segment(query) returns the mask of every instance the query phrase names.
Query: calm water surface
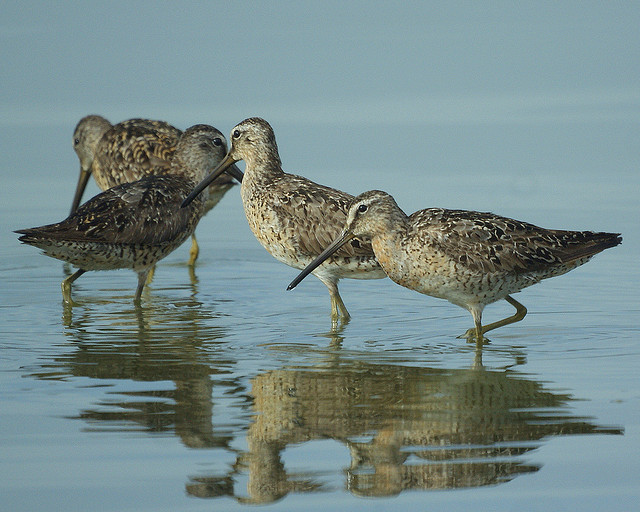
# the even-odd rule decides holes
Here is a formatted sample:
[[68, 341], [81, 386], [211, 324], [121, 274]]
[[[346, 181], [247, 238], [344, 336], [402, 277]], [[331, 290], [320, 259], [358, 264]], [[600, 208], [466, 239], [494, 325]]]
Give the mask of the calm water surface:
[[[410, 153], [391, 176], [386, 168], [358, 170], [356, 159], [343, 164], [356, 170], [346, 179], [338, 161], [322, 169], [288, 168], [285, 148], [297, 145], [296, 130], [309, 140], [323, 128], [286, 126], [277, 132], [287, 170], [357, 193], [369, 188], [388, 189], [408, 212], [432, 205], [490, 210], [551, 227], [621, 231], [625, 241], [576, 271], [526, 290], [517, 297], [530, 309], [525, 321], [496, 331], [481, 354], [457, 337], [471, 325], [470, 315], [456, 306], [405, 290], [389, 281], [343, 282], [340, 289], [354, 320], [331, 333], [327, 289], [312, 277], [291, 293], [284, 289], [297, 272], [275, 261], [258, 245], [245, 223], [237, 186], [198, 226], [201, 256], [193, 273], [187, 269], [188, 244], [161, 262], [138, 310], [132, 306], [137, 276], [129, 271], [88, 273], [74, 284], [75, 308], [63, 305], [59, 286], [69, 268], [19, 243], [12, 230], [61, 220], [68, 211], [78, 168], [68, 142], [72, 126], [60, 126], [62, 145], [44, 129], [4, 132], [6, 158], [2, 172], [0, 291], [3, 317], [0, 341], [0, 495], [8, 510], [234, 510], [250, 504], [272, 505], [275, 510], [385, 510], [394, 508], [463, 510], [481, 505], [496, 510], [630, 510], [640, 498], [640, 354], [638, 320], [640, 316], [637, 145], [630, 151], [628, 131], [600, 127], [601, 146], [593, 147], [590, 127], [575, 130], [571, 145], [543, 126], [532, 134], [509, 127], [462, 133], [467, 151], [461, 154], [431, 133], [411, 133], [416, 139], [431, 140], [434, 162], [412, 162]], [[494, 169], [487, 154], [473, 151], [499, 139], [515, 158]], [[485, 311], [489, 321], [509, 313], [509, 305], [495, 304]], [[530, 144], [540, 147], [536, 164], [519, 165]], [[624, 148], [610, 168], [604, 169], [606, 146]], [[37, 136], [43, 151], [29, 153], [27, 142]]]

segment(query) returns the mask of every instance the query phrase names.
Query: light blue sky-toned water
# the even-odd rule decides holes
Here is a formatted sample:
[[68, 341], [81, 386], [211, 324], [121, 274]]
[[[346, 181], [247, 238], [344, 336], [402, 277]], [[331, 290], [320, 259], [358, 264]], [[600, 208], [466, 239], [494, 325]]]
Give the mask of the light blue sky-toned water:
[[[0, 331], [0, 494], [8, 510], [239, 510], [254, 502], [278, 510], [387, 510], [393, 508], [466, 510], [480, 505], [496, 510], [629, 510], [640, 498], [639, 266], [640, 170], [640, 7], [635, 3], [416, 3], [372, 7], [369, 2], [189, 3], [29, 3], [0, 7], [0, 207], [2, 327]], [[549, 227], [622, 232], [624, 242], [568, 275], [539, 284], [517, 295], [530, 311], [521, 323], [495, 331], [479, 362], [473, 348], [455, 337], [472, 323], [467, 311], [383, 281], [343, 281], [340, 291], [354, 319], [338, 333], [331, 333], [325, 286], [310, 277], [292, 293], [283, 290], [297, 272], [277, 262], [260, 247], [248, 229], [236, 186], [201, 223], [197, 231], [202, 252], [193, 276], [186, 269], [187, 246], [162, 261], [138, 311], [131, 304], [137, 278], [131, 271], [88, 273], [74, 284], [75, 308], [64, 307], [59, 291], [64, 265], [18, 243], [12, 230], [61, 220], [68, 212], [79, 167], [70, 143], [75, 122], [88, 113], [100, 113], [115, 122], [132, 117], [162, 118], [181, 128], [204, 121], [227, 133], [240, 120], [258, 114], [273, 124], [285, 169], [355, 194], [375, 187], [392, 193], [407, 212], [430, 206], [488, 210]], [[487, 307], [489, 321], [510, 313], [506, 304]]]

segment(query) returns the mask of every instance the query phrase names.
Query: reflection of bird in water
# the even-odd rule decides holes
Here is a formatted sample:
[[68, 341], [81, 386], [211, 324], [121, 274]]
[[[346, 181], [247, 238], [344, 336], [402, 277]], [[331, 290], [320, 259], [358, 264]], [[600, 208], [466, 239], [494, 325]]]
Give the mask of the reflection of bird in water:
[[[245, 502], [270, 503], [292, 492], [331, 492], [323, 483], [327, 468], [320, 472], [309, 463], [306, 467], [298, 461], [295, 472], [288, 471], [281, 454], [291, 445], [304, 454], [304, 443], [330, 439], [348, 446], [351, 457], [346, 488], [354, 494], [368, 496], [391, 496], [406, 490], [428, 490], [477, 487], [505, 483], [520, 475], [538, 471], [541, 465], [525, 461], [524, 455], [541, 446], [548, 437], [558, 435], [607, 433], [621, 434], [620, 428], [595, 426], [588, 418], [572, 415], [568, 409], [572, 397], [544, 389], [541, 383], [523, 378], [511, 372], [480, 370], [447, 370], [344, 361], [338, 367], [279, 370], [263, 373], [252, 380], [255, 414], [247, 433], [247, 452], [240, 456], [233, 475], [194, 478], [187, 488], [190, 493], [200, 495], [243, 495], [233, 490], [233, 479], [237, 472], [248, 472], [248, 498], [238, 498]], [[340, 472], [344, 461], [340, 457], [334, 472]]]
[[160, 295], [145, 308], [122, 308], [119, 303], [102, 297], [73, 310], [74, 315], [65, 326], [63, 333], [73, 349], [53, 352], [30, 369], [29, 377], [46, 380], [57, 379], [87, 379], [111, 389], [103, 396], [84, 405], [73, 418], [81, 420], [85, 431], [104, 432], [145, 432], [153, 436], [174, 437], [189, 449], [214, 448], [234, 452], [230, 446], [235, 429], [212, 415], [228, 395], [244, 403], [246, 391], [242, 374], [233, 372], [237, 362], [225, 339], [228, 333], [226, 327], [215, 321], [216, 311], [194, 298], [176, 300]]
[[[231, 149], [222, 163], [187, 198], [185, 205], [236, 161], [244, 160], [246, 164], [241, 194], [246, 217], [253, 233], [264, 248], [278, 260], [294, 268], [302, 269], [318, 256], [326, 244], [338, 235], [346, 219], [346, 213], [352, 196], [338, 190], [317, 184], [305, 178], [283, 172], [273, 129], [264, 119], [251, 118], [245, 120], [231, 130]], [[364, 279], [376, 279], [386, 277], [376, 261], [369, 242], [353, 240], [339, 251], [313, 274], [327, 286], [331, 298], [332, 318], [335, 322], [340, 316], [348, 320], [349, 314], [339, 294], [338, 283], [341, 278]]]
[[[73, 137], [73, 147], [80, 161], [80, 173], [70, 214], [74, 214], [79, 204], [91, 174], [102, 191], [124, 183], [133, 182], [150, 175], [162, 175], [172, 172], [171, 161], [176, 150], [182, 131], [163, 121], [143, 119], [132, 119], [113, 125], [102, 116], [90, 115], [81, 119], [75, 129]], [[205, 214], [214, 207], [235, 182], [228, 174], [219, 178], [208, 187], [208, 197], [205, 203]], [[199, 254], [199, 248], [194, 234], [192, 236], [189, 265], [193, 265]]]
[[[209, 125], [196, 125], [185, 131], [178, 144], [172, 161], [170, 173], [159, 176], [148, 176], [135, 182], [118, 185], [92, 198], [64, 221], [55, 224], [17, 231], [22, 242], [39, 247], [47, 255], [75, 265], [80, 269], [62, 282], [64, 298], [70, 302], [71, 283], [88, 270], [106, 270], [130, 268], [138, 273], [138, 285], [134, 301], [138, 304], [149, 270], [159, 261], [183, 243], [193, 232], [204, 211], [205, 197], [186, 209], [180, 208], [180, 204], [196, 183], [221, 160], [226, 151], [224, 135]], [[241, 180], [241, 173], [236, 177]]]
[[[527, 309], [510, 295], [547, 278], [561, 275], [587, 262], [594, 255], [621, 242], [620, 234], [585, 231], [566, 231], [545, 229], [523, 222], [489, 213], [434, 208], [422, 210], [407, 216], [388, 193], [371, 190], [356, 197], [351, 204], [343, 232], [287, 288], [292, 289], [307, 275], [354, 237], [370, 237], [377, 260], [390, 278], [400, 285], [434, 297], [443, 298], [470, 311], [474, 319], [475, 329], [469, 329], [465, 335], [481, 343], [485, 332], [523, 319]], [[481, 321], [484, 307], [503, 298], [517, 309], [511, 317], [483, 326]]]

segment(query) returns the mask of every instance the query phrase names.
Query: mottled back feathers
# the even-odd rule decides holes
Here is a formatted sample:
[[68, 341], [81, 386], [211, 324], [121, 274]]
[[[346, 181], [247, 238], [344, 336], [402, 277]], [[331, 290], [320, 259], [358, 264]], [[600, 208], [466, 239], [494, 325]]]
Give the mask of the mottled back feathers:
[[[84, 171], [92, 174], [99, 187], [104, 190], [120, 184], [135, 181], [150, 175], [163, 175], [176, 171], [170, 167], [183, 131], [163, 121], [135, 118], [113, 125], [101, 116], [89, 115], [80, 120], [74, 132], [73, 145]], [[233, 179], [225, 175], [214, 184], [211, 189], [218, 186], [231, 186]]]
[[193, 186], [182, 177], [168, 176], [147, 177], [132, 183], [126, 183], [109, 189], [81, 205], [73, 215], [61, 222], [40, 227], [18, 231], [26, 235], [19, 240], [29, 243], [38, 238], [76, 242], [84, 242], [118, 244], [137, 244], [148, 245], [161, 244], [179, 237], [186, 231], [185, 240], [195, 228], [199, 217], [194, 217], [194, 212], [202, 209], [201, 198], [189, 208], [181, 209], [180, 204]]
[[591, 256], [620, 242], [618, 234], [544, 229], [528, 223], [489, 213], [433, 208], [416, 212], [409, 217], [409, 232], [437, 250], [449, 255], [471, 270], [482, 272], [537, 272], [555, 265], [566, 265], [583, 258]]
[[[343, 192], [311, 182], [307, 179], [299, 176], [287, 174], [285, 179], [273, 181], [273, 192], [274, 200], [271, 206], [278, 217], [295, 235], [295, 242], [297, 249], [309, 257], [316, 257], [334, 239], [339, 235], [346, 220], [347, 212], [353, 196]], [[356, 239], [348, 243], [335, 253], [335, 257], [342, 258], [347, 257], [374, 258], [370, 242]], [[295, 210], [295, 217], [291, 214]]]
[[157, 175], [164, 174], [170, 170], [170, 164], [182, 131], [162, 121], [139, 119], [132, 119], [116, 125], [102, 137], [97, 146], [95, 155], [94, 170], [96, 179], [104, 179], [106, 188], [125, 182], [135, 181], [146, 175]]

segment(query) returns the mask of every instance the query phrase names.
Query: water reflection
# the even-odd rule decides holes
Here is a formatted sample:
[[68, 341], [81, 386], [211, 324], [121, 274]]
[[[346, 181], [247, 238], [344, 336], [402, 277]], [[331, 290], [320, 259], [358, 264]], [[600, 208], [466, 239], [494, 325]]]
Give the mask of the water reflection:
[[[454, 489], [500, 484], [522, 474], [536, 472], [542, 467], [525, 455], [543, 444], [545, 438], [556, 435], [609, 433], [622, 434], [621, 428], [597, 426], [588, 418], [572, 415], [570, 409], [571, 395], [545, 390], [542, 384], [508, 371], [487, 371], [479, 365], [466, 371], [335, 360], [325, 367], [283, 369], [266, 372], [252, 379], [255, 415], [247, 433], [247, 451], [239, 455], [229, 474], [194, 476], [186, 487], [189, 494], [201, 497], [232, 496], [242, 502], [267, 503], [275, 501], [293, 492], [319, 492], [333, 490], [313, 460], [304, 460], [306, 471], [288, 471], [282, 457], [284, 449], [318, 440], [334, 440], [348, 448], [351, 463], [345, 470], [344, 485], [351, 493], [361, 496], [391, 496], [406, 490]], [[240, 480], [248, 482], [246, 492], [238, 489]]]
[[31, 375], [43, 379], [68, 379], [72, 377], [87, 377], [113, 387], [100, 402], [80, 412], [76, 418], [86, 422], [90, 431], [132, 430], [175, 433], [185, 445], [193, 448], [226, 447], [233, 438], [233, 430], [213, 428], [213, 387], [223, 387], [225, 393], [245, 396], [244, 384], [232, 374], [237, 362], [226, 355], [223, 329], [215, 325], [216, 314], [192, 297], [180, 302], [164, 299], [156, 291], [155, 298], [147, 307], [132, 307], [129, 295], [102, 300], [85, 298], [83, 307], [66, 306], [63, 313], [65, 333], [70, 343]]
[[[227, 346], [225, 329], [216, 326], [216, 313], [193, 297], [177, 303], [157, 293], [149, 307], [132, 308], [129, 295], [70, 309], [63, 314], [68, 341], [45, 363], [32, 370], [31, 376], [42, 379], [91, 378], [88, 388], [99, 389], [99, 398], [72, 417], [94, 432], [135, 431], [177, 436], [186, 447], [211, 450], [211, 469], [187, 477], [186, 493], [203, 498], [228, 496], [245, 503], [271, 503], [291, 493], [334, 492], [337, 485], [360, 497], [392, 496], [408, 490], [458, 489], [500, 484], [542, 468], [530, 454], [549, 437], [574, 434], [621, 434], [623, 429], [595, 424], [592, 418], [578, 416], [571, 411], [572, 395], [545, 388], [543, 383], [511, 369], [491, 370], [483, 367], [480, 348], [470, 369], [455, 369], [409, 366], [409, 361], [393, 363], [356, 357], [340, 348], [342, 336], [333, 333], [329, 347], [316, 351], [315, 363], [253, 372], [253, 377], [248, 376]], [[291, 456], [319, 441], [335, 441], [333, 449], [323, 450], [322, 468], [314, 457], [293, 455], [294, 469], [287, 464]], [[221, 450], [236, 462], [221, 470]], [[350, 456], [345, 466], [343, 454]]]

